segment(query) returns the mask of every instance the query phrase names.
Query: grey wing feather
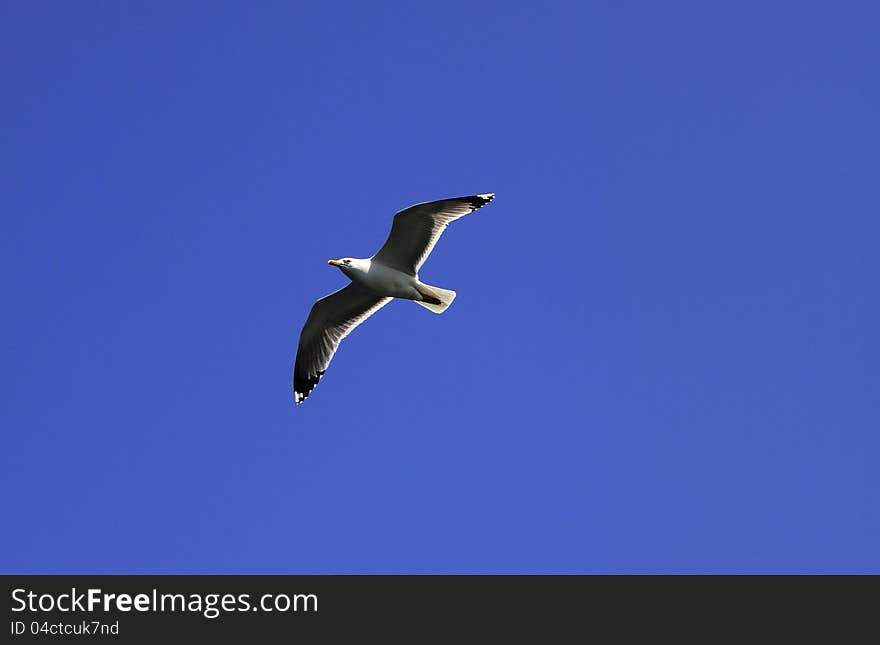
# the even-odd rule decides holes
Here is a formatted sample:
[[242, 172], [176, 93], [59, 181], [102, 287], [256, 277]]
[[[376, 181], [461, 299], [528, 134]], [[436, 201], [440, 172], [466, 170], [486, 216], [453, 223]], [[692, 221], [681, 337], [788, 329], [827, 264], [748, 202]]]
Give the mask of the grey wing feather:
[[293, 373], [294, 400], [297, 405], [305, 400], [324, 374], [341, 341], [354, 329], [392, 299], [377, 296], [353, 283], [315, 302], [300, 335]]
[[417, 204], [400, 211], [395, 215], [389, 236], [380, 250], [373, 256], [374, 260], [412, 275], [416, 274], [449, 223], [486, 205], [494, 198], [494, 193], [441, 200]]

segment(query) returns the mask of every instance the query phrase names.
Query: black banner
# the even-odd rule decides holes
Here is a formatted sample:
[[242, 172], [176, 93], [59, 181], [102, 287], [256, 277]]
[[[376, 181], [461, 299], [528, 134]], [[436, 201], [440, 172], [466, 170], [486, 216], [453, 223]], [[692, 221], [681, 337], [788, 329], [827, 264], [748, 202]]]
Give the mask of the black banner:
[[[488, 635], [512, 634], [587, 633], [611, 629], [617, 637], [649, 628], [675, 634], [703, 623], [735, 630], [751, 625], [763, 625], [762, 629], [804, 627], [835, 615], [840, 625], [851, 627], [872, 615], [877, 579], [863, 580], [841, 577], [530, 576], [219, 576], [3, 576], [8, 620], [5, 642], [96, 639], [124, 642], [213, 638], [232, 639], [404, 635], [419, 641], [439, 633], [464, 637], [476, 630]], [[863, 594], [861, 587], [866, 585], [872, 593]]]

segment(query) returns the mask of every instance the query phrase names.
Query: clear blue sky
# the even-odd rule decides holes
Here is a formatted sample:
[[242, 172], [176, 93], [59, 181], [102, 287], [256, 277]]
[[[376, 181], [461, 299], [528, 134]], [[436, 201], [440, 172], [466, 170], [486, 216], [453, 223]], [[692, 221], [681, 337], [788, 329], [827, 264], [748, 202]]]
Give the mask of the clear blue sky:
[[[0, 569], [7, 573], [679, 572], [880, 572], [880, 303], [879, 8], [870, 2], [321, 3], [4, 2], [0, 23], [2, 145], [0, 267], [3, 285]], [[459, 292], [455, 304], [441, 317], [409, 302], [393, 302], [345, 340], [327, 375], [303, 406], [293, 407], [290, 381], [298, 334], [313, 301], [347, 283], [327, 258], [371, 255], [384, 240], [394, 211], [418, 201], [496, 191], [494, 204], [452, 225], [421, 272], [424, 281]]]

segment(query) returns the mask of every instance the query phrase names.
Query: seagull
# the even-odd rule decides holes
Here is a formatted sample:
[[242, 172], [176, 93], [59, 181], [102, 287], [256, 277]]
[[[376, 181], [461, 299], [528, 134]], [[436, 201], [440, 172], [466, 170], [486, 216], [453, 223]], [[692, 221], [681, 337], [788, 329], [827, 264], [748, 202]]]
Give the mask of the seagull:
[[364, 259], [345, 257], [337, 260], [331, 259], [327, 264], [339, 268], [351, 281], [347, 286], [315, 302], [301, 332], [293, 372], [294, 401], [299, 406], [316, 386], [328, 367], [341, 341], [357, 327], [394, 298], [411, 300], [437, 314], [444, 313], [456, 296], [456, 292], [422, 283], [417, 273], [449, 223], [482, 207], [494, 199], [494, 192], [415, 204], [396, 213], [388, 239], [375, 255]]

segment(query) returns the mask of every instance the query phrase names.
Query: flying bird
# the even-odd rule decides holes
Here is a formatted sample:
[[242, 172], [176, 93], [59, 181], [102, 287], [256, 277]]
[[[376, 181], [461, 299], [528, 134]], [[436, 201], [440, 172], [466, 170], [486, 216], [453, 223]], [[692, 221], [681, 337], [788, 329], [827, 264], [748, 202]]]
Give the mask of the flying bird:
[[328, 264], [339, 268], [351, 281], [347, 286], [315, 302], [300, 335], [293, 373], [294, 402], [298, 405], [305, 400], [325, 373], [341, 341], [359, 325], [394, 298], [409, 299], [437, 314], [444, 313], [456, 296], [456, 292], [421, 283], [417, 273], [449, 223], [482, 207], [494, 199], [494, 192], [416, 204], [395, 214], [389, 236], [377, 253], [370, 258], [345, 258], [328, 260]]

